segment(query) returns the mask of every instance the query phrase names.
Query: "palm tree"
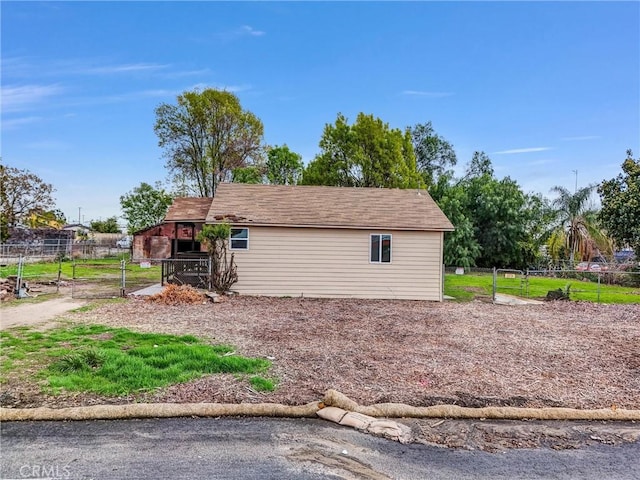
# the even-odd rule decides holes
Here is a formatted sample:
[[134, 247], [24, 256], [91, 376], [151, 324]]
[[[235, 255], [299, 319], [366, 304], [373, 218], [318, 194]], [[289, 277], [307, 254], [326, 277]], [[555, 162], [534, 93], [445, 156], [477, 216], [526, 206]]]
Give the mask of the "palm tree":
[[549, 243], [551, 250], [558, 252], [562, 246], [569, 252], [570, 263], [577, 261], [588, 261], [602, 254], [611, 254], [612, 248], [611, 241], [599, 226], [597, 222], [597, 212], [589, 206], [588, 201], [596, 185], [591, 185], [581, 188], [572, 194], [569, 190], [561, 186], [555, 186], [550, 190], [559, 196], [552, 203], [556, 210], [556, 219], [554, 231], [550, 238]]

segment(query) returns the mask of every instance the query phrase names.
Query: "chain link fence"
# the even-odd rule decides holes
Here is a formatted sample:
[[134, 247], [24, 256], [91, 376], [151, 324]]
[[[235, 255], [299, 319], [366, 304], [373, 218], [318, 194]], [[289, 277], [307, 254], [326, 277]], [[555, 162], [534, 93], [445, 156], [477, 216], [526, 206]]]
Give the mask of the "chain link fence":
[[578, 270], [524, 270], [494, 269], [492, 273], [493, 277], [493, 300], [495, 301], [497, 292], [527, 298], [546, 299], [563, 298], [596, 302], [603, 302], [615, 299], [616, 303], [640, 303], [640, 271], [603, 271], [593, 272]]
[[55, 293], [70, 294], [73, 298], [92, 299], [121, 297], [149, 286], [162, 283], [160, 262], [142, 261], [133, 262], [124, 258], [68, 260], [59, 259], [54, 262], [37, 262], [31, 257], [19, 257], [17, 263], [0, 263], [0, 291], [4, 299], [14, 297], [23, 298]]
[[72, 298], [90, 299], [124, 297], [136, 291], [156, 284], [160, 284], [162, 280], [160, 264], [145, 260], [133, 262], [122, 259], [119, 264], [111, 263], [107, 264], [88, 261], [74, 263], [72, 285]]

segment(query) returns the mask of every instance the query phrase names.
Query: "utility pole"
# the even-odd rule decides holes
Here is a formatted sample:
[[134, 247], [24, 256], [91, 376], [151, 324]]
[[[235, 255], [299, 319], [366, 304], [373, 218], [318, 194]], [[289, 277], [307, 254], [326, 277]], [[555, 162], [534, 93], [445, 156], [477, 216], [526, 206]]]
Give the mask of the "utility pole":
[[78, 224], [79, 224], [83, 223], [81, 221], [81, 207], [78, 207]]
[[578, 177], [578, 170], [572, 170], [572, 171], [575, 175], [575, 189], [574, 193], [577, 193]]

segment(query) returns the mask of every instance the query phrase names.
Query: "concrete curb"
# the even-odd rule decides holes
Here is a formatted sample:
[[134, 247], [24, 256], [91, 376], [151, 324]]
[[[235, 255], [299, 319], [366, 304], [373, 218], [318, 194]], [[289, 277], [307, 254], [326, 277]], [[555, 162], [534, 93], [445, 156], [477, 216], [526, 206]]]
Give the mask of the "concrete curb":
[[640, 421], [640, 410], [608, 409], [583, 410], [567, 408], [531, 408], [497, 407], [471, 408], [452, 405], [439, 405], [427, 407], [418, 407], [395, 403], [386, 403], [362, 406], [335, 390], [327, 390], [322, 402], [313, 402], [299, 406], [292, 406], [270, 403], [248, 404], [249, 403], [235, 404], [200, 403], [104, 405], [73, 407], [55, 409], [44, 407], [29, 409], [0, 408], [0, 421], [88, 420], [102, 420], [140, 418], [196, 417], [251, 416], [305, 418], [315, 418], [320, 409], [330, 406], [372, 417], [399, 418], [501, 419], [578, 420], [601, 420]]

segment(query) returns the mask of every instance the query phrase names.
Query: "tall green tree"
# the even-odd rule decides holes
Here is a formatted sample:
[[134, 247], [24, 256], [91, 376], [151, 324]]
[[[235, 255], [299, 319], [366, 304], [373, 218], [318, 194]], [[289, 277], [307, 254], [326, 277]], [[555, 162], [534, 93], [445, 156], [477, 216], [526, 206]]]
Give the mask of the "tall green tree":
[[531, 224], [534, 218], [531, 208], [531, 200], [522, 191], [518, 184], [508, 177], [499, 180], [495, 178], [490, 158], [482, 152], [475, 152], [462, 178], [453, 183], [442, 186], [443, 180], [448, 177], [453, 178], [450, 173], [440, 177], [438, 183], [430, 190], [443, 210], [449, 217], [457, 230], [445, 236], [445, 257], [449, 263], [458, 266], [465, 266], [525, 268], [532, 263], [537, 254], [536, 241], [533, 237]]
[[263, 173], [261, 168], [257, 166], [248, 166], [234, 169], [232, 175], [232, 182], [237, 183], [259, 184], [263, 183], [264, 177]]
[[539, 263], [537, 262], [543, 259], [543, 249], [553, 232], [552, 227], [555, 216], [555, 212], [549, 200], [541, 194], [537, 193], [525, 194], [525, 230], [527, 233], [527, 240], [522, 244], [523, 254], [529, 258], [528, 266]]
[[118, 221], [116, 216], [112, 216], [104, 220], [91, 221], [90, 226], [91, 230], [98, 233], [121, 233], [121, 229], [118, 225]]
[[187, 91], [177, 97], [177, 104], [162, 104], [155, 109], [156, 121], [154, 129], [159, 141], [159, 146], [164, 149], [168, 170], [184, 185], [188, 185], [194, 194], [204, 197], [213, 197], [217, 186], [220, 182], [232, 180], [232, 170], [254, 164], [261, 163], [263, 155], [263, 124], [254, 114], [242, 108], [238, 98], [230, 92], [208, 88], [204, 90]]
[[444, 265], [468, 268], [476, 266], [476, 259], [480, 256], [481, 248], [475, 237], [474, 224], [468, 216], [467, 207], [468, 199], [464, 186], [459, 183], [452, 183], [452, 173], [446, 173], [439, 176], [437, 182], [430, 190], [430, 194], [456, 229], [452, 232], [445, 232], [444, 239]]
[[631, 246], [635, 252], [636, 256], [640, 256], [640, 158], [634, 160], [632, 151], [627, 149], [627, 157], [622, 165], [623, 173], [612, 179], [603, 181], [598, 187], [598, 192], [601, 198], [602, 206], [599, 216], [603, 226], [619, 247]]
[[596, 210], [591, 207], [590, 198], [595, 188], [594, 184], [579, 189], [573, 193], [563, 186], [554, 186], [551, 191], [557, 195], [551, 204], [555, 207], [556, 217], [554, 223], [555, 227], [549, 243], [552, 257], [557, 258], [560, 245], [569, 253], [569, 262], [589, 261], [595, 257], [612, 254], [610, 240], [600, 227], [598, 223]]
[[508, 177], [501, 179], [495, 177], [491, 159], [483, 152], [475, 152], [462, 177], [455, 179], [451, 170], [441, 174], [430, 188], [430, 193], [457, 230], [445, 233], [444, 248], [444, 260], [446, 265], [469, 267], [527, 268], [535, 263], [540, 256], [540, 249], [547, 237], [548, 225], [553, 214], [547, 200], [539, 195], [525, 194], [517, 183]]
[[417, 124], [410, 128], [412, 143], [416, 158], [417, 168], [421, 175], [425, 184], [429, 186], [437, 182], [438, 177], [450, 171], [457, 163], [457, 157], [452, 144], [437, 134], [433, 128], [431, 121], [421, 124]]
[[468, 196], [467, 211], [474, 224], [475, 237], [481, 248], [481, 254], [477, 260], [478, 266], [503, 268], [508, 267], [525, 268], [531, 260], [523, 248], [528, 240], [526, 225], [527, 218], [525, 209], [526, 199], [524, 194], [516, 182], [508, 177], [498, 180], [488, 175], [483, 175], [472, 179], [465, 186]]
[[286, 144], [282, 146], [276, 146], [269, 149], [267, 153], [266, 174], [269, 183], [281, 185], [296, 185], [301, 178], [304, 167], [301, 155], [291, 151]]
[[476, 178], [481, 177], [485, 175], [492, 178], [494, 177], [494, 171], [491, 160], [485, 152], [480, 151], [476, 151], [473, 155], [472, 159], [466, 168], [465, 178]]
[[303, 171], [302, 184], [365, 187], [414, 188], [421, 186], [422, 182], [417, 169], [410, 132], [391, 128], [381, 120], [370, 115], [360, 113], [353, 125], [349, 125], [347, 119], [342, 114], [338, 114], [335, 124], [326, 124], [320, 143], [321, 152]]
[[124, 213], [123, 217], [127, 223], [127, 229], [129, 233], [132, 233], [153, 225], [160, 223], [164, 218], [167, 211], [173, 200], [172, 195], [166, 192], [158, 182], [154, 187], [144, 182], [130, 192], [120, 197], [121, 208]]
[[0, 240], [4, 242], [8, 237], [8, 228], [22, 225], [28, 225], [30, 215], [34, 212], [52, 210], [55, 205], [52, 195], [54, 189], [52, 185], [44, 182], [40, 177], [25, 169], [18, 169], [0, 164]]

